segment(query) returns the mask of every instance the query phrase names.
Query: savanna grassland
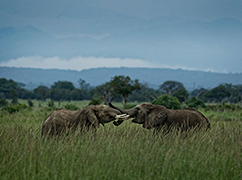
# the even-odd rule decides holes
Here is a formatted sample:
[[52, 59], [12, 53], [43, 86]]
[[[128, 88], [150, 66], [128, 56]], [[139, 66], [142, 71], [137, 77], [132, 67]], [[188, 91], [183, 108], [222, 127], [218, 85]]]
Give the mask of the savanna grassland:
[[[141, 125], [133, 124], [128, 121], [117, 127], [110, 123], [100, 127], [95, 134], [87, 132], [81, 134], [77, 132], [67, 136], [45, 139], [41, 138], [41, 126], [44, 120], [53, 110], [46, 108], [46, 103], [34, 101], [34, 107], [21, 110], [11, 114], [1, 109], [0, 114], [0, 180], [9, 179], [42, 179], [59, 179], [125, 179], [190, 179], [242, 179], [242, 109], [216, 111], [200, 109], [211, 122], [211, 127], [209, 131], [196, 132], [192, 131], [186, 132], [172, 132], [168, 134], [162, 134], [155, 136], [152, 130], [143, 129]], [[88, 102], [83, 101], [81, 102], [71, 102], [80, 107], [86, 106]], [[57, 104], [61, 107], [64, 104]]]

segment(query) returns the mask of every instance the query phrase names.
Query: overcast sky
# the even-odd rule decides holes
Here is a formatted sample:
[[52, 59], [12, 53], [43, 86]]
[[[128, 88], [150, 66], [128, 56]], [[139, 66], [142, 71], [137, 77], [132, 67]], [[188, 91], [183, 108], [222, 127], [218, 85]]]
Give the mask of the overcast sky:
[[[220, 18], [234, 18], [242, 23], [242, 0], [150, 0], [68, 0], [0, 0], [0, 28], [9, 27], [19, 27], [27, 25], [32, 25], [48, 33], [57, 37], [61, 35], [68, 36], [75, 32], [80, 33], [72, 36], [79, 36], [86, 33], [81, 32], [82, 23], [85, 22], [74, 18], [73, 21], [70, 19], [58, 18], [59, 15], [66, 13], [68, 9], [74, 8], [78, 9], [79, 7], [98, 8], [106, 10], [110, 10], [130, 16], [140, 18], [144, 20], [149, 20], [159, 16], [170, 17], [176, 17], [184, 19], [192, 19], [204, 22], [211, 22]], [[98, 67], [118, 67], [122, 66], [133, 67], [159, 67], [178, 68], [222, 72], [242, 72], [242, 55], [241, 51], [242, 45], [238, 43], [238, 38], [242, 39], [241, 34], [218, 41], [208, 42], [208, 39], [201, 41], [189, 38], [190, 42], [174, 43], [174, 39], [167, 43], [167, 47], [163, 47], [164, 55], [160, 60], [153, 60], [147, 55], [140, 58], [126, 57], [94, 57], [95, 54], [85, 57], [81, 54], [71, 58], [65, 58], [56, 56], [44, 57], [40, 54], [34, 56], [27, 56], [9, 59], [3, 62], [0, 62], [0, 66], [26, 67], [47, 68], [72, 69], [79, 70]], [[69, 26], [73, 25], [73, 28], [68, 29], [59, 24], [64, 23]], [[186, 47], [186, 51], [184, 51], [183, 47]], [[79, 25], [75, 24], [80, 21]], [[105, 37], [107, 34], [103, 34]], [[184, 58], [179, 57], [184, 56]]]
[[93, 1], [85, 0], [46, 0], [42, 1], [36, 0], [0, 0], [1, 5], [0, 8], [1, 12], [4, 12], [12, 14], [16, 14], [27, 17], [34, 17], [38, 16], [49, 17], [57, 16], [63, 9], [69, 5], [74, 4], [80, 4], [84, 7], [86, 5], [94, 7], [100, 7], [106, 9], [111, 9], [128, 14], [134, 16], [145, 18], [150, 18], [158, 15], [171, 16], [180, 16], [190, 18], [214, 19], [222, 17], [233, 17], [242, 20], [242, 1], [240, 0], [178, 0], [135, 0], [91, 0]]

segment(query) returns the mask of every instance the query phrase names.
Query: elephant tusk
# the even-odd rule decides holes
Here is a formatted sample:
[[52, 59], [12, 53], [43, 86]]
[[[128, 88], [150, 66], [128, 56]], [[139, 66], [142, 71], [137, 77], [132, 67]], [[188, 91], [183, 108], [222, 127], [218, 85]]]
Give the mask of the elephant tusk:
[[121, 115], [117, 115], [114, 117], [120, 120], [125, 120], [129, 119], [130, 115], [122, 114]]

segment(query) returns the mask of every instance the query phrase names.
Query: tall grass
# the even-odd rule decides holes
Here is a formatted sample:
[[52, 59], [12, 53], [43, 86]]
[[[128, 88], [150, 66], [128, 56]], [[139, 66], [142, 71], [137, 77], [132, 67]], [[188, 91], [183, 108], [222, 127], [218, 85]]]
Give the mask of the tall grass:
[[41, 125], [49, 112], [38, 110], [27, 110], [11, 114], [0, 112], [0, 124], [1, 128], [0, 135], [0, 179], [242, 179], [242, 125], [241, 116], [242, 112], [223, 112], [218, 113], [210, 111], [205, 112], [211, 123], [211, 130], [203, 132], [172, 132], [168, 134], [153, 135], [152, 130], [143, 129], [140, 125], [136, 125], [129, 122], [124, 122], [121, 126], [116, 127], [111, 123], [99, 128], [96, 133], [86, 132], [81, 134], [77, 132], [67, 136], [52, 138], [41, 138]]

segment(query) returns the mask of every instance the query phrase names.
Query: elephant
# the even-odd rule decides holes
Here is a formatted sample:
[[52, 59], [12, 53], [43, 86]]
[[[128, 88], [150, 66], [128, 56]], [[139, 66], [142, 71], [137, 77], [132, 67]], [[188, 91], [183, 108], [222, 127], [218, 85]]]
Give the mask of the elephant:
[[[168, 131], [173, 127], [174, 129], [174, 127], [178, 129], [185, 130], [192, 128], [204, 128], [208, 129], [210, 126], [210, 124], [207, 118], [200, 112], [194, 109], [190, 108], [175, 110], [168, 109], [164, 106], [160, 105], [155, 105], [147, 103], [143, 103], [135, 107], [128, 110], [116, 107], [109, 103], [109, 106], [120, 111], [120, 112], [124, 114], [128, 114], [131, 118], [135, 118], [131, 121], [134, 123], [142, 124], [144, 129], [145, 128], [149, 129], [154, 128], [155, 132], [159, 132], [162, 128]], [[113, 122], [116, 126], [120, 125], [123, 121], [124, 120], [119, 120]]]
[[95, 131], [99, 126], [100, 123], [104, 126], [105, 123], [108, 123], [115, 120], [116, 118], [120, 119], [124, 119], [128, 117], [130, 116], [128, 116], [123, 114], [118, 110], [110, 107], [106, 105], [91, 105], [89, 106], [88, 106], [82, 110], [78, 111], [73, 111], [65, 109], [58, 109], [52, 112], [45, 120], [42, 125], [42, 135], [54, 135], [61, 134], [65, 132], [67, 133], [69, 129], [73, 132], [78, 128], [80, 128], [80, 131], [87, 130], [87, 131], [91, 129]]

